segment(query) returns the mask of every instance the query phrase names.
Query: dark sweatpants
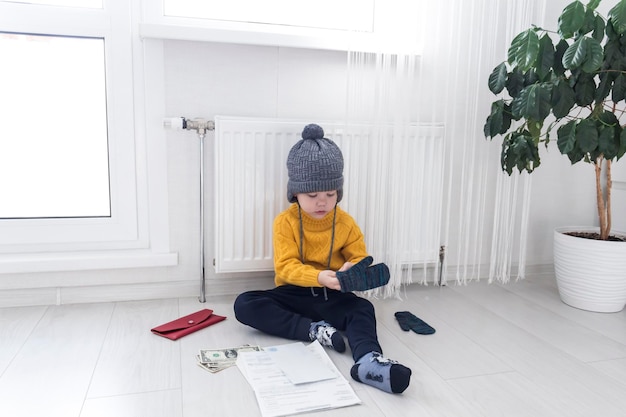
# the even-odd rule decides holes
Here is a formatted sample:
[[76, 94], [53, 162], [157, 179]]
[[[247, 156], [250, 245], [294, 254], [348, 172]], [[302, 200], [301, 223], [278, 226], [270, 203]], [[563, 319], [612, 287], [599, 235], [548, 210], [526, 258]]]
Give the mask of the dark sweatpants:
[[312, 288], [286, 285], [269, 290], [251, 291], [240, 294], [234, 302], [235, 317], [242, 323], [269, 334], [293, 340], [309, 341], [309, 330], [312, 322], [324, 320], [345, 334], [355, 361], [371, 351], [383, 353], [377, 339], [375, 311], [371, 302], [350, 292], [346, 293], [326, 288], [327, 300], [323, 288]]

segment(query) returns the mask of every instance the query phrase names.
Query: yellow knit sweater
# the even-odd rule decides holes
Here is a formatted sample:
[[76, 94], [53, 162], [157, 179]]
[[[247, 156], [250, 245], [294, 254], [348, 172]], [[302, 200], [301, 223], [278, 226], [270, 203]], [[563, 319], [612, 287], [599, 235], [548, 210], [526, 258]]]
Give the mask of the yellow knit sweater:
[[367, 256], [366, 246], [362, 232], [353, 218], [338, 206], [335, 221], [334, 243], [329, 269], [328, 262], [333, 230], [333, 210], [322, 219], [316, 219], [301, 211], [303, 230], [303, 246], [304, 264], [300, 257], [300, 220], [298, 203], [294, 203], [290, 207], [275, 218], [273, 228], [273, 237], [275, 280], [276, 287], [288, 284], [306, 287], [321, 287], [317, 280], [320, 271], [328, 269], [337, 271], [345, 262], [355, 263]]

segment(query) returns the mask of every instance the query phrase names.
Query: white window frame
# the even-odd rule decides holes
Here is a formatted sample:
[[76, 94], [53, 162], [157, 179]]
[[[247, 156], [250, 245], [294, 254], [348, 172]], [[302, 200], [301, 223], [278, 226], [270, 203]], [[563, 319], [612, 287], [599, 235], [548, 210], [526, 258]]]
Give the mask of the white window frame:
[[[139, 34], [144, 38], [202, 41], [301, 48], [378, 53], [391, 53], [420, 55], [423, 46], [418, 34], [421, 20], [425, 14], [422, 9], [427, 6], [428, 0], [372, 0], [374, 24], [371, 31], [355, 31], [270, 24], [165, 16], [164, 11], [163, 0], [144, 0]], [[273, 2], [267, 2], [269, 8]], [[328, 13], [334, 12], [331, 8]]]
[[[89, 9], [0, 2], [0, 30], [8, 32], [71, 36], [99, 37], [105, 39], [108, 131], [111, 198], [111, 216], [99, 218], [26, 219], [0, 219], [0, 273], [117, 268], [176, 265], [177, 255], [169, 252], [169, 241], [167, 201], [167, 177], [158, 173], [166, 164], [164, 137], [162, 129], [147, 126], [146, 117], [150, 101], [145, 88], [144, 58], [141, 40], [136, 36], [140, 3], [136, 0], [104, 0], [104, 9]], [[32, 126], [44, 134], [45, 127]], [[146, 139], [147, 134], [151, 135], [150, 150]]]
[[227, 22], [254, 23], [305, 28], [344, 30], [352, 30], [364, 32], [372, 32], [374, 20], [374, 0], [262, 0], [230, 0], [226, 2], [222, 0], [162, 0], [164, 17], [179, 17]]

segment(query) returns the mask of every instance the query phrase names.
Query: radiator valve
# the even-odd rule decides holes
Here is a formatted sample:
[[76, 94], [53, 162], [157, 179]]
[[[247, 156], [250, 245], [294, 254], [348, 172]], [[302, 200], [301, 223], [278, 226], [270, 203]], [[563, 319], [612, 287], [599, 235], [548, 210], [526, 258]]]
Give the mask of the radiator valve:
[[187, 119], [183, 117], [176, 117], [172, 118], [165, 118], [163, 122], [164, 127], [174, 129], [196, 130], [198, 133], [203, 134], [207, 131], [211, 131], [215, 129], [215, 122], [211, 120], [207, 120], [200, 118], [191, 119]]

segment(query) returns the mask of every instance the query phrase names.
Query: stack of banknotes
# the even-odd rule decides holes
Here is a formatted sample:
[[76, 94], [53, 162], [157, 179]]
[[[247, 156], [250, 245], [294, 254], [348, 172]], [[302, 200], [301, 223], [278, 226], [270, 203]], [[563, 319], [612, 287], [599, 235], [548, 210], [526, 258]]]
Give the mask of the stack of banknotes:
[[232, 366], [236, 364], [238, 353], [244, 351], [262, 351], [263, 349], [259, 346], [244, 345], [239, 347], [212, 349], [201, 349], [197, 357], [198, 366], [210, 372], [215, 373]]

